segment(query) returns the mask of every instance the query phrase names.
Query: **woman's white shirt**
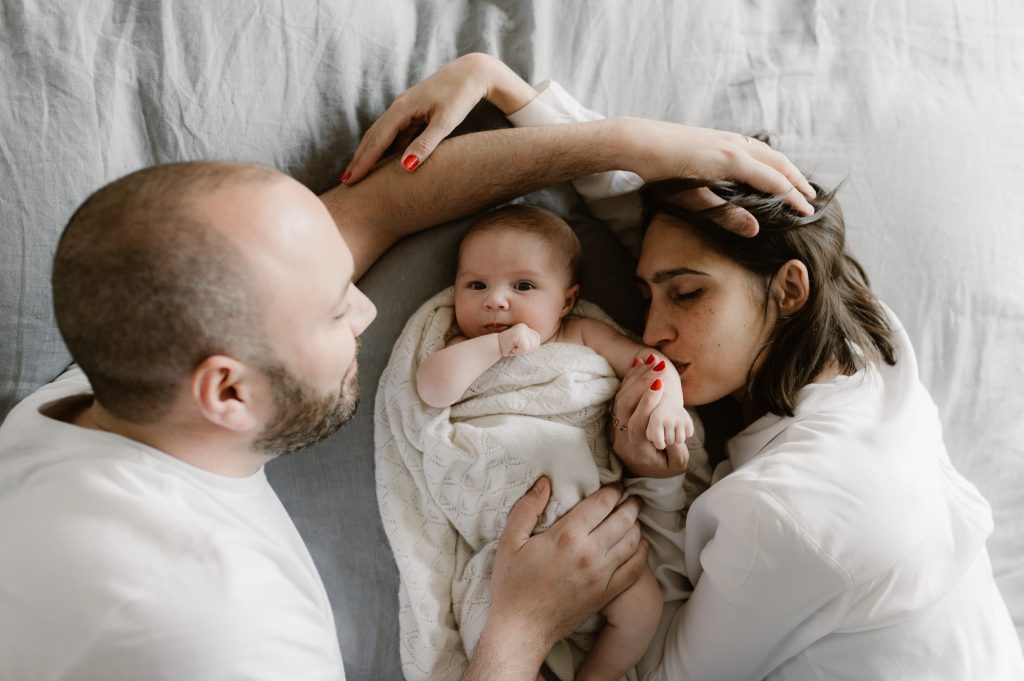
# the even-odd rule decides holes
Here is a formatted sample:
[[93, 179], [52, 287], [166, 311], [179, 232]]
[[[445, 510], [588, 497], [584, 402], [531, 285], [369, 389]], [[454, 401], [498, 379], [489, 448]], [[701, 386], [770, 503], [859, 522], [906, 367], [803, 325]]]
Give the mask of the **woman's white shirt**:
[[693, 504], [686, 525], [685, 561], [696, 588], [689, 601], [667, 611], [658, 643], [645, 659], [649, 679], [770, 679], [781, 681], [804, 679], [962, 679], [1011, 680], [1024, 678], [1024, 658], [1009, 614], [993, 578], [985, 541], [993, 529], [990, 508], [977, 489], [953, 469], [943, 444], [937, 409], [918, 378], [916, 359], [906, 335], [895, 318], [898, 364], [877, 367], [803, 388], [793, 417], [766, 415], [728, 442], [729, 471]]

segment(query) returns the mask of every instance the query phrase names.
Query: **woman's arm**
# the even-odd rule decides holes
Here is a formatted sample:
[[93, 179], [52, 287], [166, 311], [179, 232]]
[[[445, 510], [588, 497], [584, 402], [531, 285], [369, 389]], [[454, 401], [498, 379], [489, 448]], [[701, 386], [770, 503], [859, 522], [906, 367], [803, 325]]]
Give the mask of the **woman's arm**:
[[356, 151], [341, 177], [345, 184], [354, 184], [365, 177], [395, 139], [405, 130], [416, 123], [427, 123], [426, 127], [398, 157], [409, 172], [420, 166], [480, 101], [488, 101], [507, 115], [515, 113], [537, 96], [536, 90], [498, 59], [479, 53], [471, 53], [458, 58], [420, 83], [401, 94], [382, 116], [366, 131]]

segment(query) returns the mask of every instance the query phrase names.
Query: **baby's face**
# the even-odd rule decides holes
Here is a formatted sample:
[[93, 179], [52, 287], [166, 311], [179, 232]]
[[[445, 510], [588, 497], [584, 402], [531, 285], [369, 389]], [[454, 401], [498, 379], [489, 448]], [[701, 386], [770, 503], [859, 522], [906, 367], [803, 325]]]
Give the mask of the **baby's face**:
[[463, 245], [455, 285], [455, 308], [458, 325], [464, 336], [472, 338], [491, 333], [498, 333], [518, 323], [525, 323], [539, 334], [544, 343], [558, 331], [561, 320], [572, 308], [577, 287], [570, 285], [570, 277], [562, 258], [553, 253], [550, 243], [537, 236], [516, 231], [488, 230], [471, 236]]

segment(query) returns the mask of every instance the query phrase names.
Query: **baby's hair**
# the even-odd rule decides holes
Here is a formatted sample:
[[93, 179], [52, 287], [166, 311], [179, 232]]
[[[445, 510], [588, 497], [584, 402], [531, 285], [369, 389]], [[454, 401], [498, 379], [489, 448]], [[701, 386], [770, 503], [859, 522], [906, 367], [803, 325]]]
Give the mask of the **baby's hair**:
[[[515, 204], [498, 208], [482, 216], [473, 223], [463, 238], [462, 244], [466, 243], [471, 236], [487, 231], [513, 230], [539, 237], [551, 245], [552, 251], [561, 257], [570, 276], [570, 285], [579, 282], [582, 257], [582, 247], [578, 238], [570, 226], [561, 218], [553, 212], [536, 206], [521, 204]], [[460, 260], [463, 250], [460, 245]]]
[[[882, 306], [870, 288], [865, 270], [845, 249], [845, 221], [834, 191], [828, 192], [813, 184], [817, 196], [810, 200], [816, 211], [810, 216], [798, 215], [781, 197], [762, 193], [744, 185], [726, 182], [706, 183], [684, 180], [650, 183], [641, 191], [645, 207], [645, 230], [655, 216], [666, 215], [690, 225], [705, 245], [749, 271], [764, 286], [765, 306], [770, 304], [770, 280], [783, 264], [792, 259], [801, 261], [807, 267], [811, 290], [806, 304], [794, 314], [778, 317], [760, 369], [748, 377], [747, 395], [760, 406], [773, 413], [793, 416], [797, 393], [835, 361], [842, 373], [849, 374], [876, 360], [896, 364], [892, 326]], [[759, 235], [749, 238], [734, 234], [715, 223], [731, 205], [746, 209], [759, 221]], [[696, 212], [685, 210], [672, 200], [680, 193], [703, 185], [728, 202], [722, 206]]]

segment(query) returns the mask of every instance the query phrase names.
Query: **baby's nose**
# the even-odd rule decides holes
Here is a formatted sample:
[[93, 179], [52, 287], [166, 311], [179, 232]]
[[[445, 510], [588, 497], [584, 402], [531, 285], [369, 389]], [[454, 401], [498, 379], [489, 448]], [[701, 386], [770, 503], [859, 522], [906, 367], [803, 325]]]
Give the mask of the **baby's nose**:
[[508, 309], [508, 298], [504, 293], [493, 289], [488, 296], [486, 303], [489, 308], [494, 309]]

